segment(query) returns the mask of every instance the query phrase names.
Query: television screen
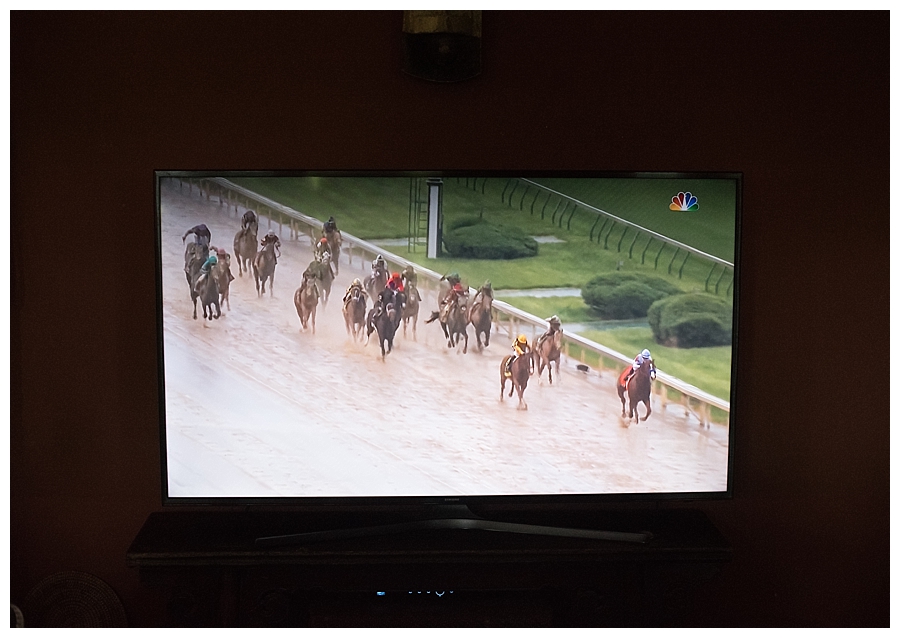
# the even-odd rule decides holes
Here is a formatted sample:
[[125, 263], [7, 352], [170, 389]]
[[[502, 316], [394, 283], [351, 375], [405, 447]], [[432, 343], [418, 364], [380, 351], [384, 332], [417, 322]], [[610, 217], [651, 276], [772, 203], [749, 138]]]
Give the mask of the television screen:
[[201, 172], [157, 171], [158, 287], [163, 495], [165, 503], [305, 503], [397, 498], [600, 499], [730, 496], [733, 397], [741, 175], [735, 174]]

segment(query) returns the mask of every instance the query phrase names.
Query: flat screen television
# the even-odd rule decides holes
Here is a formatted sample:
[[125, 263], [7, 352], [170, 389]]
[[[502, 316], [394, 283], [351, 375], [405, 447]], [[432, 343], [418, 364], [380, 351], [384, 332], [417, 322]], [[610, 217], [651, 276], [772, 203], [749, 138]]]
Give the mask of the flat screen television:
[[740, 173], [386, 172], [158, 171], [155, 175], [158, 229], [157, 261], [161, 461], [163, 505], [384, 506], [403, 504], [521, 505], [726, 498], [732, 494], [733, 397], [735, 392], [741, 179]]

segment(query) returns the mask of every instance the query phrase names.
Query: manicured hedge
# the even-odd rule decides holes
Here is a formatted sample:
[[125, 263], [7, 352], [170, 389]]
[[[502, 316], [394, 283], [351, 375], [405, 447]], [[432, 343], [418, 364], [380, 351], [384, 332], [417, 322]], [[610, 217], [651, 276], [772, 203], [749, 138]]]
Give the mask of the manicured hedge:
[[582, 289], [582, 297], [587, 304], [604, 319], [628, 319], [644, 317], [653, 303], [667, 296], [681, 292], [677, 286], [657, 276], [631, 272], [612, 272], [592, 278]]
[[733, 312], [731, 303], [726, 299], [703, 293], [673, 295], [652, 304], [648, 312], [648, 320], [655, 339], [660, 344], [674, 347], [687, 348], [730, 345], [732, 336], [732, 320]]
[[518, 229], [505, 226], [495, 225], [477, 217], [464, 217], [445, 224], [443, 231], [443, 241], [445, 249], [454, 257], [485, 259], [510, 259], [535, 256], [538, 251], [538, 244], [534, 238]]

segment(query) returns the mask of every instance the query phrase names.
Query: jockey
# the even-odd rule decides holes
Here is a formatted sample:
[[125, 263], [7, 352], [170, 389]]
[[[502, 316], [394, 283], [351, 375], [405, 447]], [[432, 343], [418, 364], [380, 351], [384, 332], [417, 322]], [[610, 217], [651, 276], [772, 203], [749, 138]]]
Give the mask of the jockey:
[[200, 273], [194, 288], [195, 292], [197, 292], [200, 286], [205, 280], [209, 274], [212, 267], [217, 264], [217, 258], [215, 254], [210, 254], [209, 256], [200, 268]]
[[656, 375], [655, 367], [649, 350], [645, 349], [635, 357], [630, 370], [623, 378], [623, 385], [627, 384], [628, 380], [632, 377], [641, 366], [644, 360], [650, 361], [651, 370], [650, 374], [652, 379], [655, 379]]
[[460, 283], [461, 279], [458, 272], [452, 272], [441, 278], [447, 281], [451, 288]]
[[417, 284], [417, 275], [412, 265], [407, 265], [402, 272], [401, 276], [404, 281], [406, 286], [411, 286], [415, 287]]
[[386, 271], [387, 269], [385, 258], [379, 253], [372, 263], [372, 271], [374, 276], [379, 270]]
[[182, 237], [183, 243], [189, 234], [195, 234], [195, 244], [206, 246], [208, 249], [211, 239], [211, 234], [208, 228], [205, 224], [198, 224], [185, 232]]
[[260, 241], [261, 246], [264, 248], [270, 245], [274, 245], [275, 249], [276, 261], [277, 264], [277, 257], [280, 257], [280, 248], [281, 244], [280, 240], [273, 230], [269, 230], [264, 237]]
[[462, 300], [463, 304], [467, 301], [468, 295], [468, 290], [464, 288], [459, 282], [456, 282], [451, 289], [447, 295], [447, 299], [451, 301], [454, 300]]
[[508, 360], [504, 374], [507, 378], [511, 376], [511, 366], [516, 359], [520, 356], [531, 350], [531, 348], [527, 341], [527, 337], [523, 334], [520, 334], [516, 339], [511, 346], [514, 352], [513, 356]]
[[241, 227], [245, 230], [250, 227], [251, 223], [256, 223], [258, 226], [258, 220], [254, 211], [248, 209], [243, 215], [241, 221]]
[[386, 284], [386, 287], [391, 288], [393, 291], [402, 293], [404, 292], [404, 288], [400, 273], [394, 271], [390, 277]]
[[468, 291], [457, 281], [445, 294], [440, 303], [440, 308], [439, 312], [441, 321], [445, 322], [447, 321], [452, 307], [454, 303], [461, 307], [465, 311], [468, 299]]
[[354, 290], [358, 290], [364, 295], [363, 287], [362, 283], [359, 278], [355, 278], [348, 287], [343, 298], [343, 302], [346, 303], [351, 297]]
[[417, 275], [412, 265], [407, 265], [401, 273], [401, 279], [404, 285], [404, 289], [412, 289], [415, 293], [416, 301], [421, 301], [421, 297], [416, 287], [417, 283]]
[[230, 270], [230, 256], [225, 249], [212, 246], [210, 246], [210, 250], [216, 254], [217, 260], [223, 264], [227, 273], [229, 282], [235, 280]]
[[461, 279], [459, 273], [454, 271], [442, 277], [441, 281], [447, 280], [450, 288], [444, 293], [439, 302], [440, 307], [446, 305], [455, 295], [454, 290], [461, 286]]
[[387, 305], [395, 302], [397, 294], [392, 288], [386, 287], [378, 293], [373, 306], [374, 311], [373, 318], [379, 317], [383, 312], [387, 310]]
[[546, 338], [550, 337], [559, 332], [562, 332], [561, 324], [560, 320], [556, 314], [545, 320], [549, 323], [549, 329], [539, 337], [538, 342], [542, 342]]
[[336, 232], [337, 230], [336, 222], [333, 216], [330, 216], [328, 220], [323, 224], [323, 232], [324, 234]]
[[315, 246], [314, 250], [314, 254], [317, 261], [322, 261], [326, 252], [330, 253], [329, 246], [327, 238], [322, 237], [319, 241]]

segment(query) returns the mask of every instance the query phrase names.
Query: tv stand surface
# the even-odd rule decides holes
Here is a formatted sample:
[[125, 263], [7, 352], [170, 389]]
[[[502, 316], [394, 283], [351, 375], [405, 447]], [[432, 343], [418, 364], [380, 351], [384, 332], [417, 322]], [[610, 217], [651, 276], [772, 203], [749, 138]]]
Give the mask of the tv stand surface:
[[[450, 528], [416, 528], [422, 516], [409, 515], [410, 530], [393, 533], [336, 538], [270, 547], [258, 544], [256, 539], [344, 529], [356, 529], [398, 524], [394, 517], [339, 513], [326, 514], [265, 512], [166, 511], [151, 514], [126, 553], [126, 565], [138, 569], [143, 582], [166, 597], [166, 618], [159, 623], [168, 626], [601, 626], [661, 626], [675, 624], [694, 593], [730, 559], [732, 549], [702, 511], [672, 509], [533, 516], [508, 520], [515, 524], [626, 532], [649, 531], [654, 535], [648, 542], [627, 542]], [[493, 511], [489, 519], [507, 520]]]

